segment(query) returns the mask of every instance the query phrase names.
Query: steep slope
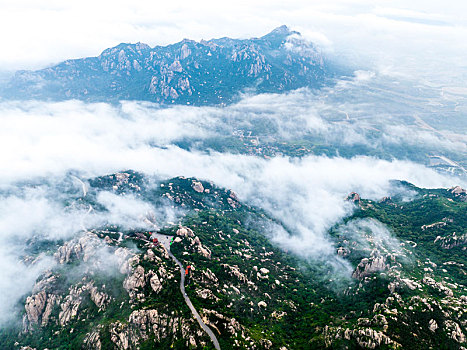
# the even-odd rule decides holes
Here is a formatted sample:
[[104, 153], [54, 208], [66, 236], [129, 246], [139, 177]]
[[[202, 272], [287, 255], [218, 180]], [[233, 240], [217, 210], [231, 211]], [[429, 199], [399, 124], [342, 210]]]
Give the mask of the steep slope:
[[299, 33], [289, 30], [285, 25], [260, 38], [246, 39], [234, 39], [226, 38], [197, 42], [190, 40], [184, 40], [174, 45], [150, 47], [145, 44], [123, 44], [104, 50], [100, 56], [66, 61], [55, 66], [37, 71], [19, 71], [11, 80], [1, 94], [8, 98], [27, 99], [31, 98], [60, 100], [72, 98], [95, 101], [114, 101], [123, 99], [152, 101], [168, 104], [228, 104], [240, 93], [250, 89], [256, 92], [281, 92], [304, 87], [319, 87], [325, 83], [325, 78], [331, 74], [322, 55], [316, 47], [301, 37]]
[[466, 345], [467, 305], [466, 270], [466, 192], [459, 187], [448, 190], [423, 190], [406, 183], [399, 183], [411, 197], [410, 201], [403, 197], [385, 198], [378, 202], [362, 199], [355, 192], [347, 199], [355, 204], [354, 214], [335, 226], [330, 233], [335, 243], [336, 253], [349, 261], [353, 268], [352, 276], [337, 277], [329, 272], [319, 260], [303, 260], [276, 247], [267, 239], [268, 231], [280, 223], [261, 210], [241, 203], [232, 191], [219, 188], [208, 182], [178, 177], [157, 184], [140, 174], [129, 171], [89, 180], [89, 189], [85, 195], [70, 202], [71, 206], [90, 206], [96, 211], [102, 210], [94, 200], [101, 191], [110, 191], [120, 196], [131, 194], [158, 207], [167, 205], [185, 212], [178, 222], [161, 226], [150, 212], [140, 219], [155, 227], [152, 231], [123, 229], [115, 226], [97, 227], [78, 234], [72, 241], [41, 244], [37, 241], [25, 259], [33, 263], [40, 252], [52, 255], [58, 265], [38, 279], [30, 295], [23, 299], [22, 323], [0, 331], [1, 348], [16, 349], [22, 346], [59, 349], [78, 348], [98, 349], [169, 348], [213, 348], [212, 342], [193, 317], [180, 292], [180, 270], [167, 253], [166, 243], [153, 242], [152, 238], [166, 239], [172, 252], [188, 270], [185, 280], [186, 292], [204, 322], [215, 334], [222, 348], [276, 349], [351, 348], [460, 349]]

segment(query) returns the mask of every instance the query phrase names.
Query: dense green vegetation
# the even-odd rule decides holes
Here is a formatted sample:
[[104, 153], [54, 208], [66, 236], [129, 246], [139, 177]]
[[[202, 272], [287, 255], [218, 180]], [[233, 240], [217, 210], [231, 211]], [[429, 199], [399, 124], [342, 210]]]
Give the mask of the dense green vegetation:
[[[465, 237], [467, 225], [467, 202], [446, 189], [432, 190], [420, 189], [406, 183], [394, 183], [403, 195], [409, 193], [413, 198], [406, 200], [401, 194], [380, 201], [356, 200], [354, 213], [330, 230], [329, 235], [355, 270], [363, 271], [362, 276], [331, 276], [327, 265], [318, 259], [304, 260], [272, 244], [267, 235], [267, 227], [282, 224], [263, 211], [240, 202], [232, 191], [219, 188], [210, 183], [181, 177], [161, 182], [150, 181], [138, 173], [126, 172], [124, 176], [120, 174], [90, 180], [91, 188], [86, 198], [76, 199], [84, 205], [92, 204], [97, 211], [96, 197], [101, 189], [123, 195], [130, 193], [156, 205], [169, 203], [185, 212], [179, 225], [165, 225], [157, 232], [179, 238], [170, 249], [185, 267], [191, 264], [192, 270], [186, 282], [186, 290], [195, 307], [215, 330], [222, 348], [259, 346], [277, 348], [285, 346], [289, 349], [320, 349], [324, 347], [352, 349], [361, 348], [364, 342], [376, 339], [358, 333], [372, 331], [390, 340], [376, 343], [376, 348], [391, 348], [424, 349], [428, 347], [443, 349], [458, 349], [460, 345], [449, 330], [457, 324], [465, 331], [465, 314], [466, 276], [465, 238], [452, 239], [454, 231], [457, 237]], [[101, 239], [106, 236], [111, 245], [139, 249], [138, 265], [146, 271], [158, 271], [162, 265], [173, 277], [163, 280], [163, 288], [156, 294], [149, 283], [138, 290], [145, 298], [132, 300], [123, 288], [124, 274], [94, 274], [87, 276], [99, 288], [105, 286], [113, 301], [100, 311], [86, 293], [79, 307], [78, 316], [65, 326], [57, 325], [58, 305], [52, 313], [51, 322], [28, 333], [22, 333], [20, 324], [1, 330], [1, 348], [13, 349], [15, 340], [39, 348], [73, 349], [80, 348], [87, 334], [98, 328], [103, 349], [114, 347], [109, 329], [118, 321], [126, 325], [133, 310], [157, 310], [172, 317], [192, 318], [178, 288], [180, 276], [174, 262], [164, 259], [162, 248], [152, 249], [159, 258], [151, 260], [145, 257], [152, 245], [140, 237], [148, 237], [148, 232], [116, 227], [105, 227], [94, 230]], [[59, 267], [53, 272], [58, 278], [50, 288], [55, 294], [67, 294], [69, 287], [84, 284], [80, 275], [71, 276], [68, 272], [80, 267], [81, 261], [72, 261]], [[157, 339], [152, 335], [140, 341], [139, 348], [186, 348], [186, 340], [179, 331]], [[384, 258], [385, 266], [366, 272], [360, 267], [363, 261], [373, 262], [378, 257]], [[176, 235], [180, 227], [188, 227], [193, 233], [193, 237]], [[52, 252], [54, 245], [49, 242], [43, 244], [42, 249]], [[199, 338], [211, 349], [210, 340], [204, 335]], [[385, 235], [383, 240], [375, 230], [382, 227]], [[210, 255], [202, 254], [199, 245], [208, 250]], [[436, 330], [430, 330], [433, 320], [438, 325]], [[29, 254], [36, 254], [41, 250], [36, 247]], [[119, 242], [120, 231], [125, 239]], [[349, 335], [343, 336], [345, 329]]]

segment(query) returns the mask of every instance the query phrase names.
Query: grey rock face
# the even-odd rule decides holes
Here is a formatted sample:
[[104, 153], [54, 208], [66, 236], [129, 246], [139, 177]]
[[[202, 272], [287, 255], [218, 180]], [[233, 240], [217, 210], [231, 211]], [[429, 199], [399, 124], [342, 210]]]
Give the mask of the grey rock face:
[[167, 104], [225, 104], [234, 101], [243, 90], [254, 90], [258, 92], [281, 92], [304, 87], [318, 87], [324, 85], [326, 78], [332, 74], [319, 50], [296, 32], [283, 26], [262, 37], [242, 40], [225, 38], [198, 42], [187, 40], [163, 47], [159, 46], [152, 48], [145, 44], [122, 44], [105, 50], [99, 56], [65, 61], [55, 66], [37, 71], [18, 71], [1, 93], [6, 97], [62, 100], [72, 98], [86, 100], [115, 100], [128, 99], [147, 100]]
[[386, 257], [381, 255], [377, 255], [362, 259], [355, 270], [352, 275], [353, 278], [360, 279], [373, 273], [378, 271], [382, 271], [387, 269], [389, 265], [386, 262]]
[[40, 320], [42, 313], [44, 310], [47, 300], [47, 294], [43, 291], [36, 294], [27, 298], [26, 301], [25, 307], [28, 321], [32, 324], [38, 324]]

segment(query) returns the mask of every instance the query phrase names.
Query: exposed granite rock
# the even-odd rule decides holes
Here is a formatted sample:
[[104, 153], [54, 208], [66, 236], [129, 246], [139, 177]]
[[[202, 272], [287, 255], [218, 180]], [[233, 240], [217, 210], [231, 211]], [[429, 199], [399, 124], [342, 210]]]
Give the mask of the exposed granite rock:
[[325, 326], [324, 333], [325, 343], [327, 347], [331, 347], [335, 339], [355, 340], [360, 347], [367, 349], [374, 349], [383, 345], [389, 345], [393, 348], [401, 348], [401, 345], [396, 342], [380, 331], [377, 331], [371, 328], [361, 328], [353, 329], [337, 327], [333, 327]]
[[150, 279], [150, 285], [152, 289], [155, 293], [159, 293], [162, 288], [162, 283], [158, 276], [155, 272], [152, 272], [153, 274], [151, 278]]
[[193, 232], [190, 228], [182, 226], [176, 232], [176, 233], [178, 236], [189, 237], [193, 237], [195, 236]]
[[204, 299], [208, 299], [217, 301], [220, 300], [218, 297], [216, 297], [210, 289], [205, 289], [207, 288], [200, 290], [196, 290], [196, 294], [201, 298]]
[[205, 279], [205, 282], [209, 283], [212, 282], [215, 284], [219, 283], [218, 282], [218, 279], [214, 273], [208, 268], [207, 269], [202, 271], [203, 279]]
[[342, 257], [343, 257], [347, 256], [350, 252], [349, 249], [343, 247], [339, 247], [337, 250], [337, 254]]
[[21, 71], [16, 73], [1, 92], [3, 97], [19, 96], [24, 99], [95, 99], [107, 101], [112, 100], [148, 100], [154, 102], [172, 104], [224, 104], [236, 100], [239, 92], [253, 88], [260, 92], [278, 93], [305, 87], [318, 87], [325, 85], [327, 76], [334, 73], [327, 65], [318, 48], [299, 34], [285, 27], [281, 27], [260, 38], [244, 39], [216, 39], [198, 42], [186, 40], [171, 45], [151, 47], [140, 43], [133, 44], [123, 43], [103, 51], [99, 56], [65, 61], [55, 66], [35, 71]]
[[130, 336], [131, 338], [130, 332], [127, 326], [123, 324], [119, 321], [115, 322], [115, 323], [111, 324], [109, 328], [111, 341], [116, 345], [117, 349], [119, 349], [126, 350], [130, 348]]
[[124, 274], [128, 274], [131, 272], [131, 268], [130, 264], [132, 261], [128, 258], [132, 256], [133, 256], [132, 252], [127, 248], [120, 247], [115, 250], [114, 255], [117, 257], [119, 266], [120, 266], [120, 273]]
[[194, 336], [202, 335], [202, 333], [194, 332], [191, 328], [192, 319], [188, 321], [177, 316], [169, 315], [160, 312], [154, 309], [143, 309], [133, 311], [129, 317], [127, 325], [118, 321], [110, 324], [110, 332], [111, 340], [118, 349], [127, 349], [138, 348], [138, 344], [153, 337], [156, 342], [180, 332], [181, 335], [186, 341], [187, 348], [190, 344], [196, 343]]
[[45, 291], [42, 291], [34, 295], [27, 297], [25, 307], [26, 311], [27, 319], [31, 325], [35, 325], [39, 324], [42, 314], [46, 305], [47, 299], [47, 295]]
[[446, 320], [445, 323], [445, 327], [446, 331], [452, 339], [459, 343], [464, 343], [466, 340], [466, 338], [459, 324], [451, 320]]
[[445, 284], [438, 282], [437, 282], [432, 278], [428, 276], [425, 276], [422, 281], [425, 284], [433, 288], [438, 290], [438, 291], [442, 292], [448, 296], [453, 296], [453, 293], [451, 289], [443, 285]]
[[211, 257], [211, 251], [207, 248], [203, 246], [198, 236], [194, 236], [196, 237], [191, 241], [191, 246], [194, 246], [198, 253], [205, 257], [206, 258], [210, 259]]
[[102, 346], [101, 340], [100, 337], [100, 333], [98, 329], [94, 331], [87, 334], [86, 335], [83, 341], [83, 347], [87, 350], [101, 350]]
[[55, 284], [57, 281], [57, 276], [55, 275], [50, 271], [49, 271], [44, 274], [40, 280], [36, 281], [36, 282], [32, 290], [32, 293], [35, 294], [41, 291], [52, 292], [55, 288]]
[[90, 288], [90, 295], [91, 299], [96, 305], [99, 309], [100, 310], [102, 310], [109, 301], [110, 303], [110, 298], [105, 292], [101, 291], [99, 291], [97, 287], [94, 286]]
[[130, 295], [133, 299], [136, 295], [136, 291], [140, 288], [144, 287], [146, 284], [145, 276], [145, 272], [144, 268], [140, 265], [137, 265], [134, 269], [131, 275], [127, 276], [123, 282], [123, 286], [127, 291]]
[[433, 319], [432, 318], [429, 322], [429, 329], [431, 332], [435, 332], [437, 328], [438, 329], [439, 328], [437, 322]]
[[377, 252], [373, 251], [371, 258], [363, 258], [358, 265], [352, 275], [352, 277], [357, 279], [361, 279], [375, 272], [379, 271], [383, 271], [389, 268], [389, 266], [386, 262], [386, 257], [381, 255]]
[[351, 192], [347, 197], [346, 200], [352, 202], [356, 204], [360, 204], [361, 200], [361, 198], [359, 194], [355, 192]]
[[192, 186], [192, 187], [196, 192], [200, 193], [204, 192], [204, 188], [201, 182], [195, 181], [193, 181]]
[[82, 302], [84, 297], [83, 293], [88, 290], [92, 287], [92, 283], [88, 283], [81, 286], [75, 285], [70, 287], [69, 294], [65, 297], [63, 301], [60, 305], [61, 310], [59, 313], [59, 325], [64, 326], [70, 322], [70, 320], [76, 317], [78, 313], [79, 308]]
[[67, 242], [62, 246], [58, 249], [54, 256], [60, 264], [68, 263], [74, 259], [81, 259], [86, 262], [93, 256], [95, 251], [97, 247], [102, 245], [101, 240], [94, 233], [87, 232], [83, 236], [77, 239]]
[[459, 186], [456, 186], [448, 190], [451, 193], [456, 197], [463, 201], [467, 201], [467, 190], [466, 190]]
[[242, 273], [237, 265], [232, 266], [227, 264], [222, 264], [222, 267], [224, 267], [230, 275], [237, 277], [239, 281], [244, 282], [248, 282], [248, 279], [245, 274]]
[[42, 316], [41, 326], [45, 327], [48, 323], [53, 310], [55, 306], [56, 305], [60, 303], [61, 299], [61, 297], [54, 294], [48, 294], [47, 297], [47, 303], [43, 313]]
[[456, 247], [459, 246], [467, 244], [467, 234], [463, 234], [459, 235], [455, 232], [454, 232], [444, 236], [437, 236], [434, 242], [440, 244], [442, 248], [447, 249], [451, 249]]
[[[234, 337], [240, 337], [244, 339], [249, 339], [247, 329], [243, 326], [234, 318], [230, 318], [226, 316], [221, 314], [214, 310], [202, 309], [202, 312], [201, 312], [203, 320], [207, 325], [215, 330], [219, 333], [219, 328], [223, 327], [228, 333]], [[251, 348], [255, 348], [252, 345]]]

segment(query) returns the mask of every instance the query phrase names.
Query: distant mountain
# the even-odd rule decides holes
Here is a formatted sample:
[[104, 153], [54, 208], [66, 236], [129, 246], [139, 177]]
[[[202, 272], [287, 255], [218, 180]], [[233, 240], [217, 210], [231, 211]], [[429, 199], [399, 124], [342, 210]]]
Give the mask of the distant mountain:
[[55, 66], [36, 71], [18, 71], [0, 92], [3, 97], [25, 99], [32, 98], [58, 100], [73, 98], [90, 101], [132, 99], [145, 100], [168, 104], [220, 104], [232, 102], [242, 91], [249, 90], [260, 93], [265, 92], [281, 92], [304, 87], [321, 87], [331, 74], [324, 58], [316, 46], [301, 37], [300, 33], [291, 30], [282, 25], [263, 37], [248, 39], [236, 39], [224, 38], [198, 42], [186, 39], [173, 45], [150, 47], [144, 43], [128, 44], [123, 43], [105, 50], [99, 56], [65, 61]]

